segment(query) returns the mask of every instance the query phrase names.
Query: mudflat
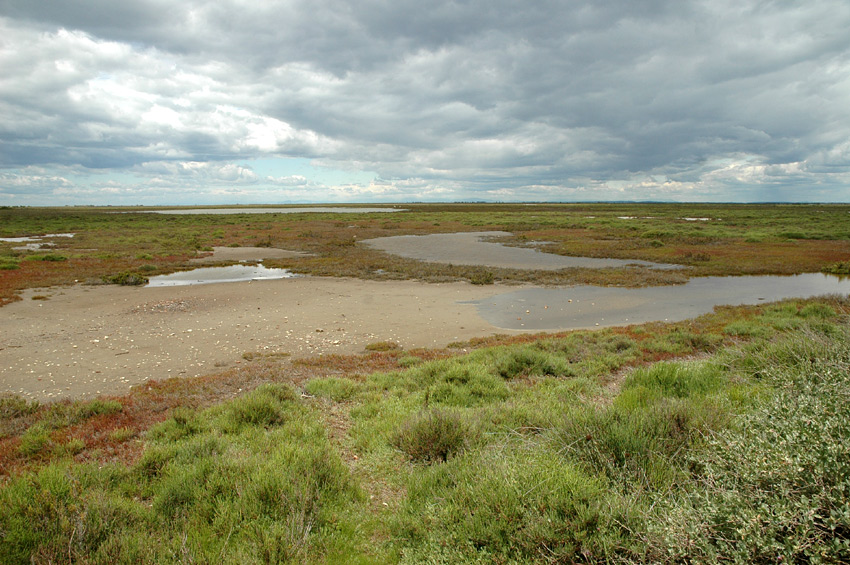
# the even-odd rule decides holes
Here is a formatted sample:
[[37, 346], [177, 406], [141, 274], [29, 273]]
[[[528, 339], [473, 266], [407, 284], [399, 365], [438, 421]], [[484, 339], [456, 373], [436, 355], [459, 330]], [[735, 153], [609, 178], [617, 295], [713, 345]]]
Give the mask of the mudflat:
[[409, 281], [382, 282], [340, 278], [300, 277], [289, 279], [162, 288], [78, 285], [25, 291], [22, 300], [0, 308], [0, 390], [40, 400], [89, 397], [101, 394], [120, 394], [148, 379], [208, 374], [242, 362], [244, 354], [289, 354], [294, 358], [332, 353], [347, 354], [363, 352], [366, 344], [392, 340], [405, 348], [442, 347], [451, 342], [503, 332], [479, 316], [474, 305], [458, 302], [482, 299], [504, 291], [500, 286], [477, 286], [466, 283], [426, 284]]

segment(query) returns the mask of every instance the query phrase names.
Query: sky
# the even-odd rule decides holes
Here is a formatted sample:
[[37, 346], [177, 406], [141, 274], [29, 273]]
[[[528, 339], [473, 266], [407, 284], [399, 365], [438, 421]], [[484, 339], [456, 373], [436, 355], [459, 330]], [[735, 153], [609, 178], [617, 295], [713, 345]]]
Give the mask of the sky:
[[455, 0], [215, 0], [0, 0], [0, 205], [134, 205], [387, 202], [516, 201], [850, 202], [850, 3], [846, 0]]

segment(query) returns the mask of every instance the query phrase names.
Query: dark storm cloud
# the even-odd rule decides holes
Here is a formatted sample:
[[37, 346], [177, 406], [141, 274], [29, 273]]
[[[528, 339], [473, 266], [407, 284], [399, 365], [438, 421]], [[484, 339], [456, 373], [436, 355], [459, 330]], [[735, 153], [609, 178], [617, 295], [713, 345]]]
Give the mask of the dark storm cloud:
[[[468, 1], [464, 2], [376, 1], [207, 2], [151, 0], [127, 3], [90, 0], [73, 2], [0, 0], [0, 59], [6, 78], [0, 77], [1, 167], [56, 166], [123, 169], [159, 162], [221, 162], [272, 156], [309, 158], [334, 169], [374, 171], [400, 192], [385, 192], [384, 182], [363, 188], [364, 198], [377, 192], [404, 196], [409, 190], [462, 199], [472, 193], [503, 198], [557, 197], [727, 199], [762, 198], [780, 185], [798, 193], [813, 185], [827, 199], [845, 199], [850, 170], [850, 5], [840, 0], [817, 0], [805, 3], [745, 1], [563, 2]], [[197, 172], [199, 184], [210, 178], [191, 166], [182, 172]]]

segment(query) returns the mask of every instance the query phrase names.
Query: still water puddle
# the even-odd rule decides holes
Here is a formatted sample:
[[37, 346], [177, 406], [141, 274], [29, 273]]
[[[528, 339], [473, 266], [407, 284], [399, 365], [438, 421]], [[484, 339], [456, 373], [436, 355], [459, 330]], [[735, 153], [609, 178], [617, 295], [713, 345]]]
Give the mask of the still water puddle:
[[12, 247], [13, 250], [17, 250], [36, 251], [48, 247], [53, 247], [56, 245], [51, 242], [44, 242], [43, 239], [62, 238], [71, 238], [75, 236], [75, 233], [54, 233], [38, 236], [8, 237], [0, 237], [0, 242], [7, 243], [25, 243], [21, 246]]
[[269, 268], [262, 265], [235, 265], [226, 267], [215, 267], [201, 268], [164, 275], [150, 277], [147, 287], [163, 287], [197, 285], [205, 284], [239, 282], [262, 280], [271, 280], [289, 278], [298, 276], [287, 269]]
[[459, 265], [485, 266], [531, 270], [556, 270], [575, 267], [592, 268], [624, 267], [632, 265], [643, 266], [658, 269], [681, 269], [680, 265], [655, 263], [647, 261], [593, 258], [556, 255], [529, 248], [510, 247], [486, 239], [511, 236], [510, 232], [492, 231], [425, 235], [421, 236], [394, 236], [365, 240], [360, 243], [384, 252], [421, 261]]
[[545, 330], [564, 330], [625, 325], [656, 321], [679, 321], [711, 312], [716, 305], [756, 304], [762, 301], [772, 301], [790, 298], [802, 298], [828, 294], [850, 294], [850, 279], [816, 273], [790, 276], [756, 276], [695, 278], [682, 285], [631, 289], [612, 287], [579, 286], [563, 288], [527, 288], [472, 302], [482, 317], [495, 326], [508, 329]]

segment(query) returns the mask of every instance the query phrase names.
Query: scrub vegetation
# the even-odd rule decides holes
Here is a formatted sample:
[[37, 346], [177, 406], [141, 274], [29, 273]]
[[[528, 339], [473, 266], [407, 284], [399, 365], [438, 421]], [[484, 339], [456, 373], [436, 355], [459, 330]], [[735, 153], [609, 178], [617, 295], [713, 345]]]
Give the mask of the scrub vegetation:
[[121, 397], [41, 405], [11, 396], [0, 400], [0, 563], [563, 563], [586, 562], [639, 563], [846, 563], [850, 552], [850, 298], [833, 296], [746, 307], [723, 307], [694, 320], [585, 331], [479, 339], [442, 350], [387, 350], [309, 359], [257, 358], [238, 368], [199, 378], [152, 381]]
[[[627, 286], [683, 283], [691, 276], [757, 274], [785, 274], [822, 271], [844, 273], [850, 251], [850, 205], [766, 205], [632, 204], [404, 204], [404, 211], [389, 213], [337, 214], [329, 213], [208, 215], [165, 215], [142, 213], [143, 208], [0, 208], [0, 237], [36, 236], [52, 233], [75, 233], [74, 238], [55, 238], [50, 252], [15, 250], [16, 243], [0, 242], [0, 304], [15, 300], [21, 289], [79, 282], [123, 281], [129, 273], [134, 280], [187, 268], [189, 259], [218, 246], [265, 246], [308, 252], [310, 256], [265, 262], [269, 266], [289, 268], [299, 273], [378, 279], [416, 279], [427, 281], [467, 280], [474, 283], [531, 282], [542, 284], [582, 283]], [[645, 269], [567, 269], [559, 271], [524, 271], [486, 267], [432, 264], [391, 256], [357, 244], [358, 240], [384, 236], [498, 230], [514, 233], [503, 242], [517, 247], [545, 241], [539, 248], [555, 254], [644, 260], [684, 265], [688, 269], [672, 271]]]

